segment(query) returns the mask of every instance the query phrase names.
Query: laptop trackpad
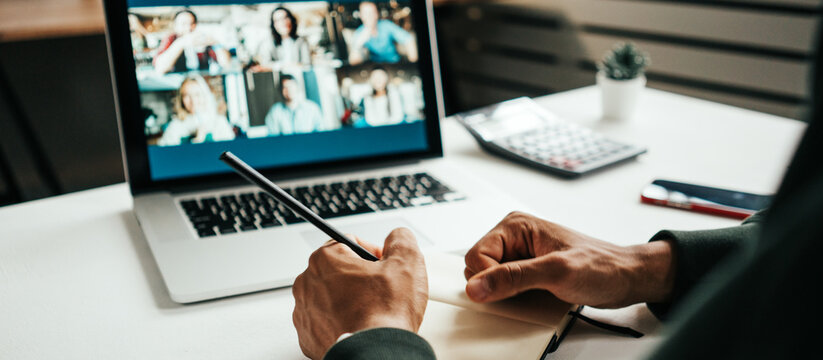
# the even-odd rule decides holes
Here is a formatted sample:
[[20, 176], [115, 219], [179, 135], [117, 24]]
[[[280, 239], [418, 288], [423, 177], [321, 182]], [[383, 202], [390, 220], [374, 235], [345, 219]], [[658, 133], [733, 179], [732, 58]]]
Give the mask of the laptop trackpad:
[[[382, 245], [385, 239], [392, 230], [399, 227], [404, 227], [410, 229], [414, 234], [420, 247], [424, 247], [434, 244], [418, 231], [407, 221], [401, 218], [387, 218], [376, 221], [343, 225], [337, 227], [337, 229], [345, 234], [355, 235], [362, 240], [378, 245]], [[301, 233], [302, 237], [312, 249], [317, 249], [331, 238], [318, 229], [312, 229]]]

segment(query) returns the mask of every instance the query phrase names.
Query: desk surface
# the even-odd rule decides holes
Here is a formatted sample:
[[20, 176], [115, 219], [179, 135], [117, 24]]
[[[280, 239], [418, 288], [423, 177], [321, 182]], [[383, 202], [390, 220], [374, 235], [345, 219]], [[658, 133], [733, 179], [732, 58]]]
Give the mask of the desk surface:
[[[0, 343], [0, 354], [15, 359], [65, 358], [99, 358], [302, 359], [292, 322], [293, 298], [288, 288], [185, 306], [171, 302], [145, 240], [131, 211], [131, 199], [125, 183], [0, 209]], [[485, 154], [453, 119], [442, 124], [446, 162], [473, 173], [508, 192], [543, 217], [620, 245], [643, 243], [660, 228], [689, 229], [735, 226], [735, 220], [640, 204], [639, 190], [652, 179], [660, 177], [757, 192], [774, 192], [805, 125], [796, 121], [654, 90], [645, 91], [637, 118], [623, 123], [599, 121], [598, 89], [590, 87], [538, 99], [549, 109], [618, 139], [648, 145], [649, 153], [635, 161], [576, 180], [563, 180]], [[659, 340], [660, 325], [641, 304], [618, 310], [585, 309], [591, 317], [633, 327], [651, 335], [638, 340], [614, 336], [583, 324], [577, 324], [553, 359], [636, 358]]]

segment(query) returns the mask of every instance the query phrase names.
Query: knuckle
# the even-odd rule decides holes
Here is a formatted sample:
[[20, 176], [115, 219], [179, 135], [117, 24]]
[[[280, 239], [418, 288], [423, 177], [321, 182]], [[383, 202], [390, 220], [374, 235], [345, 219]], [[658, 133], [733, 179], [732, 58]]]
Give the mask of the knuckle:
[[309, 260], [309, 269], [311, 270], [323, 267], [327, 260], [329, 253], [331, 247], [325, 246], [316, 250], [310, 255]]
[[506, 266], [507, 272], [506, 270], [505, 275], [507, 276], [506, 280], [512, 285], [517, 286], [521, 284], [523, 280], [523, 269], [521, 265], [515, 262], [510, 263]]
[[414, 236], [411, 230], [405, 227], [400, 227], [393, 229], [390, 234], [390, 236], [394, 237], [409, 238], [413, 238]]
[[298, 307], [297, 309], [296, 307], [292, 314], [292, 320], [295, 327], [299, 329], [300, 323], [300, 315]]
[[479, 252], [474, 254], [467, 254], [465, 258], [465, 263], [468, 269], [474, 272], [478, 272], [486, 268], [485, 267], [484, 264], [480, 257]]
[[518, 211], [514, 211], [508, 215], [504, 220], [503, 225], [509, 229], [516, 228], [530, 227], [536, 218], [528, 214]]
[[320, 260], [322, 248], [317, 250], [316, 250], [310, 255], [308, 263], [309, 263], [309, 268], [313, 268], [318, 266], [318, 263]]
[[300, 298], [305, 295], [305, 290], [307, 287], [307, 282], [311, 281], [308, 277], [312, 275], [305, 272], [297, 276], [292, 286], [292, 292], [295, 298]]
[[522, 221], [531, 217], [532, 216], [528, 214], [521, 211], [511, 211], [505, 218], [506, 220], [511, 221]]
[[327, 250], [329, 254], [327, 255], [332, 256], [339, 255], [343, 254], [348, 250], [346, 246], [341, 243], [335, 242], [335, 243], [328, 247]]

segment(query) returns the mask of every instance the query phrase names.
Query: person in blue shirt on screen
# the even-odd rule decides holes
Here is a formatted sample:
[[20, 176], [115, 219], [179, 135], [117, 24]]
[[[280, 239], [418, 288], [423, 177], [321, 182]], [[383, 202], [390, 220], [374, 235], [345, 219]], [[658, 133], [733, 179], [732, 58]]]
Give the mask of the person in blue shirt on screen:
[[369, 61], [381, 63], [398, 63], [402, 58], [398, 49], [400, 45], [405, 51], [406, 58], [411, 62], [416, 62], [418, 57], [416, 45], [412, 35], [391, 21], [379, 18], [379, 11], [376, 4], [372, 2], [362, 2], [359, 6], [360, 17], [363, 24], [354, 31], [353, 42], [349, 55], [349, 63], [354, 65]]
[[269, 135], [285, 135], [306, 133], [325, 130], [320, 107], [314, 102], [305, 98], [304, 92], [301, 91], [300, 85], [294, 77], [287, 74], [280, 75], [280, 87], [283, 101], [275, 103], [270, 109], [265, 118], [265, 124], [269, 131]]

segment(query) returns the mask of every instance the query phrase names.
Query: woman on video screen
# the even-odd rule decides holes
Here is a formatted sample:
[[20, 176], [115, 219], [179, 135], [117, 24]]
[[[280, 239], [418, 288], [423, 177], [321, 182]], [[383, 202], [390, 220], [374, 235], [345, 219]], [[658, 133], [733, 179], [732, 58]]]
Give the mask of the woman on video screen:
[[192, 76], [183, 81], [174, 102], [175, 115], [166, 127], [162, 136], [158, 141], [158, 145], [163, 146], [179, 145], [186, 143], [200, 143], [204, 142], [232, 140], [235, 136], [233, 129], [225, 116], [219, 114], [216, 100], [209, 86], [201, 76]]
[[376, 126], [397, 124], [403, 121], [405, 115], [403, 111], [402, 101], [398, 90], [390, 84], [390, 78], [388, 72], [381, 67], [377, 67], [371, 71], [369, 78], [369, 82], [372, 87], [372, 93], [364, 98], [361, 105], [364, 113], [365, 122], [370, 126]]
[[261, 64], [254, 69], [257, 71], [271, 71], [277, 65], [283, 67], [291, 65], [308, 65], [311, 61], [308, 43], [304, 37], [298, 36], [298, 21], [291, 11], [283, 7], [279, 7], [272, 11], [271, 18], [270, 29], [272, 37], [271, 40], [263, 42], [257, 52], [257, 61]]

